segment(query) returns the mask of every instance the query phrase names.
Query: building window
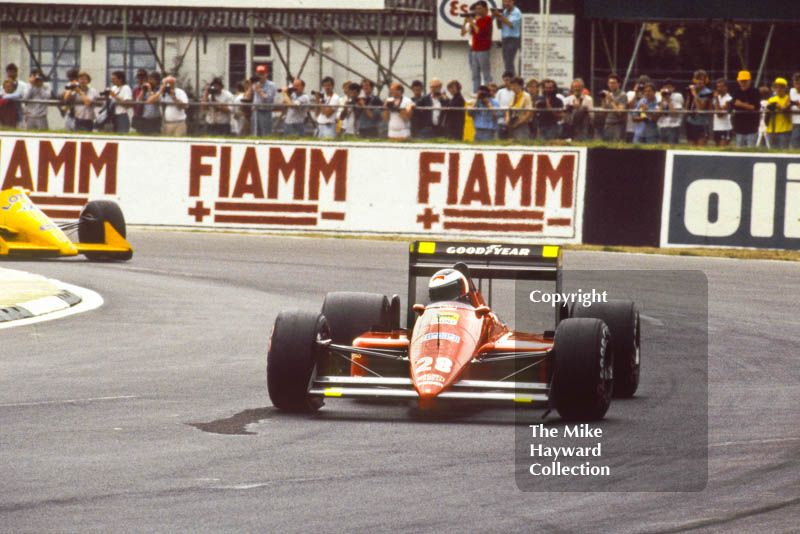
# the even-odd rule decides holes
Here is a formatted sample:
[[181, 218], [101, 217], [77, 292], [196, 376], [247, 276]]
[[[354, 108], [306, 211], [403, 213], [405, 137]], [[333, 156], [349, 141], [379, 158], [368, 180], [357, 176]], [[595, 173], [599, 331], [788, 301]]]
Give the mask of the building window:
[[229, 45], [229, 55], [228, 88], [233, 92], [235, 92], [236, 85], [247, 77], [247, 48], [245, 44], [239, 44], [233, 43]]
[[[157, 62], [150, 46], [145, 38], [127, 37], [127, 65], [125, 66], [124, 43], [122, 37], [107, 37], [107, 59], [106, 86], [111, 86], [111, 72], [119, 70], [124, 71], [126, 75], [126, 83], [132, 86], [135, 82], [135, 74], [137, 70], [143, 69], [149, 72], [157, 69]], [[157, 39], [153, 38], [150, 42], [157, 51]]]
[[[80, 37], [76, 36], [71, 37], [51, 35], [45, 36], [31, 35], [30, 42], [33, 53], [30, 59], [31, 68], [35, 68], [38, 61], [45, 76], [49, 76], [49, 82], [52, 89], [58, 94], [63, 92], [68, 80], [66, 74], [69, 69], [79, 68], [80, 58]], [[20, 74], [20, 78], [27, 81], [27, 77]]]

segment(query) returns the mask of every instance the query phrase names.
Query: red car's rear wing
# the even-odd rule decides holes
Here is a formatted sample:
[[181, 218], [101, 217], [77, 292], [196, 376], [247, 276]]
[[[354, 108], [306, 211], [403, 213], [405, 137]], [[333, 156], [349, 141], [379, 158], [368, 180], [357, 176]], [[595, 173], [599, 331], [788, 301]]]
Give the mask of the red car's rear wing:
[[[471, 276], [475, 279], [535, 280], [554, 281], [557, 294], [561, 292], [561, 266], [562, 258], [561, 247], [553, 245], [510, 244], [465, 242], [415, 241], [410, 245], [409, 264], [408, 313], [407, 317], [409, 328], [414, 324], [414, 313], [411, 307], [416, 298], [416, 278], [422, 276], [431, 276], [440, 269], [451, 267], [458, 262], [463, 262], [468, 266]], [[488, 299], [491, 307], [491, 284]]]

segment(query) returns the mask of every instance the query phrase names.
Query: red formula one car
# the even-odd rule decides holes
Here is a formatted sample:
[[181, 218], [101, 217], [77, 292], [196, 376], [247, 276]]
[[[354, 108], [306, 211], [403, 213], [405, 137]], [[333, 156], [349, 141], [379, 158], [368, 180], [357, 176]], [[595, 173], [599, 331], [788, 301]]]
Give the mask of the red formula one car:
[[[556, 307], [555, 330], [531, 334], [509, 329], [491, 308], [492, 279], [554, 281], [556, 293], [561, 293], [561, 249], [556, 246], [434, 242], [415, 242], [410, 246], [408, 328], [400, 328], [400, 297], [361, 293], [337, 292], [327, 294], [321, 312], [286, 311], [277, 316], [270, 339], [267, 361], [267, 388], [274, 406], [285, 411], [313, 411], [329, 398], [386, 398], [415, 400], [421, 408], [433, 407], [442, 399], [530, 406], [554, 409], [567, 420], [595, 420], [604, 417], [613, 396], [633, 396], [639, 382], [640, 324], [636, 305], [629, 301], [611, 301], [586, 307]], [[429, 304], [416, 303], [418, 277], [429, 277]], [[489, 302], [480, 292], [484, 280], [488, 280]]]

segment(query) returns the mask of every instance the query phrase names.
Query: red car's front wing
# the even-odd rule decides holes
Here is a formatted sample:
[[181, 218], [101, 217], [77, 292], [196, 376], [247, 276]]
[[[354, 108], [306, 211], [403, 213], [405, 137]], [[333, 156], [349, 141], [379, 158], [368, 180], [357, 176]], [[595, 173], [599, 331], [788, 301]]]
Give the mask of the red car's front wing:
[[[314, 397], [335, 398], [365, 398], [418, 399], [419, 395], [413, 386], [411, 378], [395, 377], [316, 376], [313, 380], [309, 394]], [[436, 396], [440, 399], [508, 403], [517, 403], [529, 405], [542, 406], [547, 404], [549, 393], [549, 385], [545, 383], [529, 382], [510, 382], [475, 380], [461, 380], [454, 383], [446, 390]]]

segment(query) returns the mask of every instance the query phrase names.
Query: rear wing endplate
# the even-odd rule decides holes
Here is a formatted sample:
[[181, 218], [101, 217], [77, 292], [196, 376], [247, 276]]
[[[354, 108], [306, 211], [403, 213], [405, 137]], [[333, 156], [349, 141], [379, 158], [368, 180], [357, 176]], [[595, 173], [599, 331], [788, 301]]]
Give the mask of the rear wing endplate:
[[469, 268], [471, 276], [475, 279], [489, 279], [555, 281], [555, 292], [561, 293], [561, 277], [562, 251], [559, 245], [507, 244], [470, 242], [416, 241], [410, 244], [409, 261], [408, 324], [410, 329], [414, 321], [414, 313], [411, 308], [416, 298], [416, 278], [423, 276], [430, 277], [438, 270], [451, 267], [458, 262], [464, 262]]

